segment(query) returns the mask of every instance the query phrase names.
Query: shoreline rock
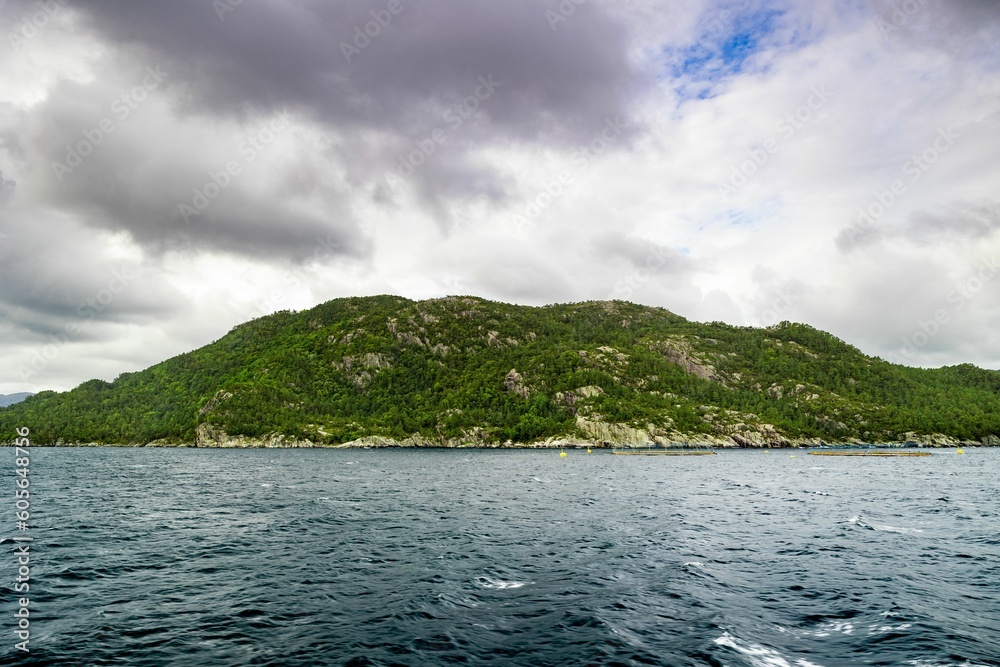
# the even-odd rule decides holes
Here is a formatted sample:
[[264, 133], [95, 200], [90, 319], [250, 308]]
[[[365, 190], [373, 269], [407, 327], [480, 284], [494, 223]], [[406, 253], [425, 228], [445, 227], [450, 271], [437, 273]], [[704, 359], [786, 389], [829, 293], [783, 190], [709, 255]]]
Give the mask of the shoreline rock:
[[[508, 449], [608, 449], [612, 448], [639, 449], [650, 447], [692, 449], [780, 449], [825, 447], [920, 448], [1000, 447], [1000, 435], [986, 435], [977, 440], [961, 440], [941, 434], [921, 434], [906, 431], [899, 440], [867, 442], [854, 438], [842, 440], [824, 440], [820, 438], [789, 438], [772, 425], [764, 423], [720, 425], [714, 434], [702, 433], [690, 434], [651, 424], [639, 428], [625, 424], [606, 422], [593, 415], [589, 418], [577, 414], [576, 433], [560, 435], [529, 443], [490, 440], [483, 429], [471, 429], [458, 437], [428, 437], [415, 433], [402, 439], [378, 435], [371, 435], [338, 444], [330, 444], [273, 433], [263, 437], [231, 435], [207, 422], [199, 424], [196, 429], [194, 442], [175, 442], [160, 440], [144, 443], [69, 443], [58, 441], [51, 445], [36, 444], [32, 446], [131, 447], [180, 447], [232, 449], [272, 449], [311, 448], [338, 449], [384, 448]], [[10, 446], [14, 443], [0, 443], [0, 446]]]
[[[60, 441], [50, 445], [33, 443], [32, 447], [132, 447], [155, 448], [252, 449], [382, 449], [386, 448], [403, 449], [605, 449], [621, 448], [626, 449], [660, 448], [748, 450], [843, 447], [884, 449], [903, 448], [919, 448], [942, 449], [965, 447], [1000, 447], [1000, 437], [994, 435], [984, 436], [979, 440], [960, 440], [939, 434], [904, 434], [908, 437], [904, 440], [866, 443], [855, 439], [846, 441], [829, 441], [816, 438], [776, 438], [772, 440], [745, 436], [745, 432], [732, 436], [697, 435], [673, 433], [648, 437], [641, 441], [616, 441], [584, 438], [574, 435], [563, 435], [529, 443], [489, 441], [481, 437], [449, 438], [429, 438], [415, 434], [401, 440], [384, 436], [366, 436], [345, 443], [327, 444], [285, 437], [281, 434], [272, 434], [263, 438], [230, 435], [203, 423], [197, 429], [195, 442], [174, 443], [161, 440], [148, 443], [68, 443]], [[646, 432], [640, 429], [631, 429], [637, 434]], [[5, 441], [0, 446], [14, 446]]]

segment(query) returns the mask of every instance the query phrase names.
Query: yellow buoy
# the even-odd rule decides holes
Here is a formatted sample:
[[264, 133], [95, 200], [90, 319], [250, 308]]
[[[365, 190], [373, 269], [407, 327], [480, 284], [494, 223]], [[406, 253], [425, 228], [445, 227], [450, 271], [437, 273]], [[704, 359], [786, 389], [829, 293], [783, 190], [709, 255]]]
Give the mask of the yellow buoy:
[[565, 451], [563, 451], [560, 453], [560, 457], [566, 457], [567, 455]]
[[588, 447], [587, 452], [588, 454], [592, 453], [591, 449], [589, 448]]
[[963, 454], [965, 453], [963, 449], [959, 448], [958, 448], [956, 452], [956, 454]]

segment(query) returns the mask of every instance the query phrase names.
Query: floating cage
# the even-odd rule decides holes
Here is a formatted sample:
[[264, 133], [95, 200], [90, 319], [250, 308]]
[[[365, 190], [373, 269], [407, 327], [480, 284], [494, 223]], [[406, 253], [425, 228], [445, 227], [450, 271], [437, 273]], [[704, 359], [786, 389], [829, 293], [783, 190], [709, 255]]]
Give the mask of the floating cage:
[[810, 455], [823, 456], [861, 456], [884, 457], [928, 457], [933, 455], [929, 452], [898, 451], [884, 450], [831, 450], [813, 451], [809, 452]]
[[684, 448], [676, 447], [672, 448], [662, 447], [648, 447], [624, 448], [614, 448], [612, 454], [617, 455], [648, 456], [650, 455], [667, 456], [695, 456], [714, 455], [717, 453], [713, 450], [704, 448]]

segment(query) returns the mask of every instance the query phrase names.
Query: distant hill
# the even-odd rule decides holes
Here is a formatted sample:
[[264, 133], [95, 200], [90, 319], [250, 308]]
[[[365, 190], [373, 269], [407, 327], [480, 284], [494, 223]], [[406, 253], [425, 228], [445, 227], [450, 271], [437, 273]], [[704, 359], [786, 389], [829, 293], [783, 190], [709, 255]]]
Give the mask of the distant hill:
[[668, 311], [619, 301], [524, 307], [461, 296], [418, 302], [392, 296], [338, 299], [301, 312], [281, 312], [245, 323], [214, 343], [136, 373], [123, 374], [112, 383], [93, 379], [66, 393], [44, 392], [0, 411], [0, 441], [12, 438], [14, 427], [29, 425], [34, 443], [195, 444], [200, 446], [365, 445], [476, 445], [589, 443], [696, 443], [724, 446], [774, 446], [826, 442], [917, 442], [942, 445], [961, 441], [1000, 444], [1000, 373], [966, 365], [930, 370], [904, 367], [873, 358], [833, 336], [803, 324], [783, 323], [764, 329], [688, 321]]
[[18, 403], [35, 394], [28, 392], [22, 392], [8, 395], [0, 394], [0, 407], [4, 407]]

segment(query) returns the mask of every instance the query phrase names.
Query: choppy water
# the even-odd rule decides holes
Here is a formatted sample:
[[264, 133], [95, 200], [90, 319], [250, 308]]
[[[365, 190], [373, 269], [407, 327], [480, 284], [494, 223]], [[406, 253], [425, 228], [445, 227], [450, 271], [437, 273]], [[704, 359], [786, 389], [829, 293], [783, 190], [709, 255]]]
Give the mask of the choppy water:
[[[633, 457], [545, 451], [34, 449], [31, 475], [35, 515], [31, 657], [13, 651], [14, 563], [10, 540], [3, 542], [0, 663], [60, 665], [712, 665], [790, 667], [857, 665], [1000, 665], [1000, 451], [978, 449], [911, 459], [822, 458], [784, 452], [724, 452], [714, 457]], [[2, 458], [0, 498], [13, 496], [13, 452]], [[0, 507], [3, 535], [13, 534], [13, 500]]]

